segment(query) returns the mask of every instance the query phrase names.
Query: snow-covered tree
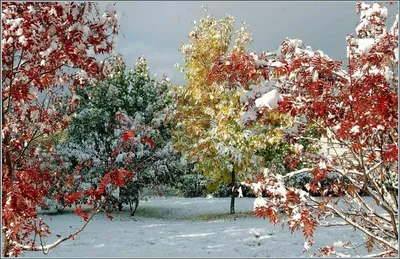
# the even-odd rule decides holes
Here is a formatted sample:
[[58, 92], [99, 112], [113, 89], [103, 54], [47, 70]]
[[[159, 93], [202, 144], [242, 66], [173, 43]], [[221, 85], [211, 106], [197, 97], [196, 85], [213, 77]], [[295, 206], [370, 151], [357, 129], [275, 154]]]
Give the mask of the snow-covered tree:
[[[264, 120], [274, 124], [269, 127], [254, 123], [250, 126], [248, 122], [250, 117], [254, 119], [257, 115], [256, 111], [247, 111], [242, 118], [247, 100], [248, 91], [260, 83], [260, 78], [265, 71], [253, 69], [249, 69], [244, 77], [237, 81], [235, 75], [227, 77], [218, 69], [220, 64], [226, 69], [249, 68], [250, 62], [244, 54], [252, 41], [250, 29], [246, 23], [242, 21], [242, 27], [234, 31], [234, 21], [232, 17], [228, 16], [218, 21], [213, 15], [207, 15], [196, 22], [194, 29], [189, 35], [189, 42], [182, 45], [181, 50], [184, 55], [185, 64], [183, 68], [188, 84], [180, 88], [178, 92], [177, 118], [178, 128], [175, 132], [176, 140], [175, 145], [186, 154], [188, 159], [195, 162], [195, 170], [203, 173], [208, 179], [208, 186], [211, 191], [215, 191], [220, 185], [231, 184], [231, 213], [234, 213], [234, 205], [235, 191], [238, 187], [236, 182], [245, 181], [252, 178], [266, 162], [267, 151], [273, 149], [277, 152], [290, 152], [290, 149], [278, 148], [283, 133], [279, 126], [286, 124], [287, 116], [276, 113], [268, 116], [264, 116]], [[253, 98], [263, 93], [262, 91], [253, 96]], [[231, 57], [225, 60], [224, 56]]]
[[[189, 35], [189, 42], [182, 45], [180, 50], [184, 55], [184, 63], [183, 70], [188, 83], [177, 90], [177, 129], [174, 133], [176, 141], [175, 146], [186, 155], [188, 160], [195, 163], [195, 170], [202, 173], [209, 179], [208, 184], [209, 189], [215, 191], [221, 183], [230, 184], [232, 188], [232, 194], [230, 212], [234, 214], [234, 197], [233, 188], [237, 186], [237, 181], [243, 180], [262, 159], [254, 154], [254, 140], [256, 136], [243, 131], [243, 127], [239, 122], [241, 111], [239, 98], [241, 93], [210, 81], [207, 77], [216, 58], [227, 53], [231, 44], [233, 43], [233, 51], [239, 52], [244, 50], [247, 44], [251, 42], [250, 33], [246, 25], [234, 33], [234, 21], [232, 17], [228, 16], [220, 20], [211, 15], [207, 15], [194, 22], [194, 29]], [[236, 38], [232, 43], [232, 38], [235, 34]]]
[[[380, 3], [371, 4], [357, 3], [357, 11], [361, 17], [356, 29], [356, 37], [350, 34], [347, 38], [348, 69], [343, 71], [341, 62], [334, 61], [321, 51], [314, 51], [299, 40], [285, 39], [277, 52], [267, 54], [268, 58], [257, 62], [257, 68], [266, 70], [265, 83], [271, 86], [259, 97], [255, 98], [254, 105], [248, 109], [254, 109], [261, 114], [270, 114], [277, 111], [291, 116], [292, 127], [285, 130], [285, 136], [298, 148], [293, 158], [298, 162], [302, 161], [306, 166], [300, 170], [295, 170], [285, 175], [274, 172], [271, 168], [266, 168], [263, 174], [253, 184], [254, 191], [259, 196], [254, 203], [256, 215], [267, 218], [272, 222], [286, 224], [293, 231], [301, 229], [306, 239], [303, 249], [308, 250], [313, 243], [313, 234], [317, 226], [333, 227], [338, 226], [350, 226], [365, 234], [365, 245], [369, 253], [379, 251], [368, 256], [398, 256], [398, 56], [398, 13], [392, 26], [387, 28], [388, 9]], [[329, 155], [325, 152], [307, 152], [299, 146], [299, 141], [306, 139], [318, 145], [330, 145], [334, 152]], [[301, 175], [306, 175], [311, 178], [305, 191], [285, 184], [286, 180]], [[327, 246], [319, 250], [324, 255], [344, 255]], [[321, 137], [307, 136], [305, 129], [311, 125], [318, 131]], [[329, 185], [320, 184], [332, 175], [337, 178]], [[251, 71], [239, 68], [233, 73], [246, 75]], [[353, 249], [355, 245], [348, 239], [343, 248]], [[319, 199], [313, 197], [314, 192], [326, 197]], [[251, 94], [261, 89], [255, 86]], [[259, 120], [260, 116], [254, 116], [252, 120]], [[339, 198], [332, 197], [331, 193], [335, 194]], [[361, 191], [368, 196], [360, 195]], [[336, 220], [328, 219], [336, 216]]]
[[169, 93], [172, 84], [166, 76], [158, 82], [150, 76], [145, 58], [141, 57], [132, 70], [127, 71], [119, 55], [120, 67], [112, 72], [104, 82], [81, 89], [74, 94], [79, 101], [79, 105], [72, 116], [71, 123], [68, 129], [68, 140], [58, 146], [56, 152], [64, 161], [69, 168], [82, 167], [81, 171], [82, 177], [79, 181], [82, 189], [98, 185], [100, 180], [106, 172], [113, 168], [125, 168], [135, 172], [136, 176], [121, 192], [121, 201], [129, 201], [126, 196], [137, 199], [139, 190], [145, 186], [171, 183], [175, 180], [174, 176], [180, 169], [180, 156], [171, 145], [170, 136], [170, 128], [166, 120], [172, 113], [173, 103]]

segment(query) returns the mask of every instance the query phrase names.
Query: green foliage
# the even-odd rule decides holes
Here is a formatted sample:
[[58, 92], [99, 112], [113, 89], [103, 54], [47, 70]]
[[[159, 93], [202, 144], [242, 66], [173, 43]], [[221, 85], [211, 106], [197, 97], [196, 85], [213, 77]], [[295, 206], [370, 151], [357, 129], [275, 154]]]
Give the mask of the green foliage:
[[292, 152], [291, 146], [285, 142], [281, 142], [277, 144], [264, 149], [259, 151], [258, 154], [263, 157], [265, 165], [265, 167], [270, 168], [275, 168], [276, 172], [280, 174], [285, 174], [290, 172], [288, 165], [287, 165], [281, 162], [285, 160], [283, 159]]
[[[180, 162], [180, 154], [172, 147], [170, 131], [172, 126], [166, 119], [173, 114], [174, 104], [170, 92], [173, 85], [166, 76], [157, 81], [151, 77], [145, 59], [141, 56], [132, 70], [127, 70], [121, 58], [117, 57], [120, 62], [119, 68], [113, 71], [104, 82], [77, 89], [72, 93], [79, 102], [74, 113], [70, 114], [72, 119], [68, 131], [68, 140], [57, 147], [57, 152], [63, 159], [71, 175], [76, 166], [82, 166], [78, 183], [82, 189], [97, 185], [104, 174], [114, 168], [122, 168], [132, 171], [136, 174], [134, 183], [129, 183], [123, 192], [125, 196], [137, 196], [141, 189], [146, 186], [155, 186], [159, 184], [172, 184], [177, 180], [186, 164]], [[128, 146], [124, 145], [121, 137], [125, 131], [133, 131], [133, 138]]]

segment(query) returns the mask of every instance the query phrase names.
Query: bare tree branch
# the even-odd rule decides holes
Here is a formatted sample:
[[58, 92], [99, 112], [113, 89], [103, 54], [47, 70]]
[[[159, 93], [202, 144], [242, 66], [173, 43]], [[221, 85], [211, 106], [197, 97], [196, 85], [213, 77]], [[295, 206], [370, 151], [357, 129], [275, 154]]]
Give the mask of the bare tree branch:
[[23, 249], [21, 250], [30, 251], [42, 251], [46, 253], [50, 250], [56, 247], [65, 241], [73, 238], [78, 234], [83, 231], [88, 224], [93, 218], [100, 210], [101, 209], [96, 208], [91, 214], [82, 226], [72, 233], [67, 236], [63, 238], [58, 239], [57, 241], [51, 244], [44, 246], [42, 246], [22, 245], [14, 241], [11, 243], [15, 246], [16, 246]]

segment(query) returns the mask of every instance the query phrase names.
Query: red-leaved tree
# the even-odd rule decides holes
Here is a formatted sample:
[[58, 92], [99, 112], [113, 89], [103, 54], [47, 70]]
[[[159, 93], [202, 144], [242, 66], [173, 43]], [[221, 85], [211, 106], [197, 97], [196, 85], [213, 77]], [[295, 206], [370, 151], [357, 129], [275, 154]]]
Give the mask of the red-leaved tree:
[[[314, 242], [314, 232], [317, 226], [351, 226], [365, 235], [365, 246], [370, 256], [398, 256], [398, 48], [398, 13], [393, 26], [386, 27], [388, 9], [381, 4], [375, 3], [371, 5], [357, 2], [357, 11], [360, 16], [360, 21], [356, 28], [356, 36], [351, 34], [347, 38], [348, 69], [343, 71], [341, 62], [334, 61], [321, 51], [314, 51], [299, 40], [285, 39], [276, 53], [265, 53], [259, 57], [253, 53], [233, 56], [221, 57], [217, 60], [209, 76], [209, 80], [221, 83], [226, 81], [228, 86], [239, 86], [246, 82], [253, 82], [259, 86], [253, 86], [250, 91], [258, 92], [263, 91], [261, 96], [245, 92], [244, 98], [249, 97], [244, 103], [246, 108], [256, 110], [257, 115], [250, 119], [258, 122], [266, 112], [277, 111], [291, 116], [293, 127], [284, 129], [286, 133], [284, 137], [287, 141], [297, 147], [297, 151], [284, 160], [291, 161], [291, 169], [301, 161], [305, 167], [285, 175], [278, 174], [267, 168], [254, 182], [252, 186], [258, 196], [254, 205], [256, 216], [267, 218], [272, 222], [286, 224], [292, 232], [301, 229], [306, 239], [304, 246], [306, 252]], [[287, 179], [306, 175], [310, 179], [304, 190], [289, 186]], [[319, 152], [312, 153], [299, 148], [299, 141], [305, 139], [323, 147]], [[335, 250], [333, 246], [327, 246], [319, 250], [324, 255], [345, 255]], [[311, 125], [322, 133], [323, 138], [310, 136], [307, 132]], [[350, 239], [344, 243], [344, 248], [355, 248]], [[329, 180], [330, 184], [323, 184]]]
[[[2, 212], [3, 256], [18, 256], [24, 250], [46, 252], [68, 239], [72, 238], [82, 231], [95, 214], [102, 209], [102, 204], [110, 191], [125, 184], [126, 179], [133, 177], [133, 173], [122, 169], [112, 170], [106, 174], [98, 188], [86, 190], [84, 195], [91, 198], [92, 208], [89, 212], [84, 212], [80, 206], [74, 211], [86, 221], [83, 226], [67, 236], [61, 237], [54, 243], [43, 246], [42, 239], [50, 235], [49, 227], [37, 216], [37, 207], [46, 205], [42, 201], [56, 178], [60, 177], [60, 171], [51, 170], [49, 163], [53, 155], [52, 143], [47, 143], [47, 152], [42, 152], [37, 145], [32, 145], [37, 139], [63, 130], [71, 120], [60, 112], [64, 109], [73, 109], [78, 102], [74, 95], [74, 89], [104, 78], [113, 66], [112, 62], [96, 60], [96, 56], [113, 52], [114, 36], [118, 31], [117, 14], [109, 5], [104, 15], [100, 15], [97, 4], [86, 2], [72, 3], [7, 2], [2, 4], [2, 150]], [[65, 108], [61, 105], [59, 93], [67, 86], [71, 94], [70, 103]], [[83, 192], [75, 192], [63, 198], [71, 205], [82, 196]], [[73, 179], [66, 179], [65, 184], [73, 184]], [[79, 176], [79, 168], [76, 168], [76, 176]]]

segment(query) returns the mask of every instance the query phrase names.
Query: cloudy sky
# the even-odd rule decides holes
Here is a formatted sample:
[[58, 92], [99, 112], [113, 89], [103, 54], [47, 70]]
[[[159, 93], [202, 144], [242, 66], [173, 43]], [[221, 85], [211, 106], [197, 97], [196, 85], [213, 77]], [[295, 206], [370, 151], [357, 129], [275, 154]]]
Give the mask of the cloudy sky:
[[[200, 19], [204, 14], [202, 5], [207, 5], [209, 13], [221, 18], [230, 15], [234, 17], [236, 27], [240, 27], [240, 19], [244, 21], [251, 26], [254, 43], [250, 46], [250, 50], [258, 52], [275, 50], [286, 37], [301, 39], [305, 45], [309, 45], [315, 50], [319, 49], [323, 51], [335, 60], [344, 60], [346, 55], [346, 35], [352, 33], [359, 19], [355, 9], [356, 2], [330, 2], [326, 1], [316, 2], [304, 2], [280, 1], [273, 2], [249, 1], [245, 2], [236, 1], [134, 1], [116, 2], [115, 6], [120, 18], [121, 32], [118, 36], [116, 51], [123, 55], [129, 66], [133, 66], [139, 56], [144, 55], [149, 63], [151, 73], [161, 75], [166, 72], [173, 82], [181, 84], [185, 82], [184, 77], [174, 67], [175, 63], [182, 63], [182, 56], [178, 51], [181, 43], [187, 41], [187, 36], [193, 27], [192, 21]], [[390, 9], [390, 14], [394, 13], [399, 4]], [[100, 7], [105, 8], [107, 2], [102, 2]]]

